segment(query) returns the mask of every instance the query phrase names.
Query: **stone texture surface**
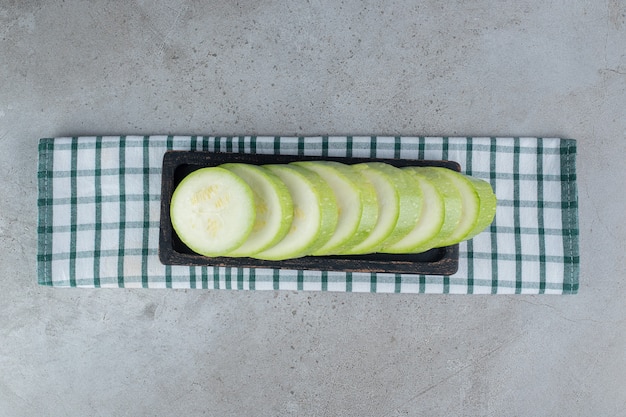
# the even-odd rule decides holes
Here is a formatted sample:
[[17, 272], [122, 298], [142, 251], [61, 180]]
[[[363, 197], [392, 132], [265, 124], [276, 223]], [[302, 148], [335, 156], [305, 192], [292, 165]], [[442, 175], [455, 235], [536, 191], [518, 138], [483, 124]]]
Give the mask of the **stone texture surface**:
[[[144, 415], [227, 416], [553, 416], [626, 415], [625, 193], [626, 115], [626, 5], [622, 0], [537, 2], [529, 1], [302, 1], [78, 1], [50, 2], [5, 0], [0, 2], [0, 179], [4, 196], [0, 201], [0, 416], [140, 416]], [[578, 167], [582, 264], [580, 294], [573, 296], [434, 296], [325, 293], [145, 290], [59, 290], [36, 286], [36, 147], [39, 137], [88, 134], [166, 134], [305, 134], [510, 135], [562, 136], [579, 139]]]

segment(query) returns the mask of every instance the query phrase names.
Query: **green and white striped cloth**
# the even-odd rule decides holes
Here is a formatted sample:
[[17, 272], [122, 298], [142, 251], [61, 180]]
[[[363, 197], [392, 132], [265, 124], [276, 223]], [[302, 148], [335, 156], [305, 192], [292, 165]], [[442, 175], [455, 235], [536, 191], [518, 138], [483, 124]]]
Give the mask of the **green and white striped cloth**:
[[[189, 288], [214, 289], [427, 293], [558, 294], [577, 293], [579, 282], [578, 216], [575, 159], [577, 142], [568, 139], [548, 138], [328, 136], [308, 137], [121, 136], [42, 139], [39, 144], [39, 167], [38, 282], [42, 285], [61, 287]], [[463, 172], [490, 182], [499, 198], [495, 221], [486, 231], [460, 246], [460, 265], [457, 273], [449, 277], [424, 275], [373, 273], [356, 273], [208, 267], [164, 266], [158, 259], [161, 176], [162, 159], [165, 152], [172, 149], [273, 154], [450, 160], [460, 162]]]

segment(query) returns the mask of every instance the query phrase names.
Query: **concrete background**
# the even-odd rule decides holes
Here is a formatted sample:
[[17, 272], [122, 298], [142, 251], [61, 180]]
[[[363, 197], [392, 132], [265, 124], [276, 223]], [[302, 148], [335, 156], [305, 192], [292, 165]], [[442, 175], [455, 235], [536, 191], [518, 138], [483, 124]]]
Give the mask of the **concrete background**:
[[[626, 250], [624, 155], [626, 151], [626, 3], [622, 0], [588, 1], [330, 1], [84, 1], [53, 2], [2, 0], [0, 4], [0, 179], [4, 196], [0, 201], [0, 416], [453, 416], [626, 416]], [[562, 136], [580, 140], [578, 164], [582, 266], [580, 292], [574, 296], [434, 296], [275, 292], [48, 289], [36, 285], [36, 141], [43, 136], [94, 134], [168, 134], [305, 134], [510, 135]]]

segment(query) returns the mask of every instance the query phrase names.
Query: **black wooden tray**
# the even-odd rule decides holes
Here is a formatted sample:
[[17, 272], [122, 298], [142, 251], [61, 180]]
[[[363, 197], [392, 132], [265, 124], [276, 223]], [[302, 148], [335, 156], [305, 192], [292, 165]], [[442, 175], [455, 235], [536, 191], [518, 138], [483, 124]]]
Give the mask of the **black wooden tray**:
[[229, 162], [237, 162], [260, 165], [274, 163], [285, 163], [306, 160], [331, 160], [351, 164], [376, 161], [388, 163], [395, 166], [438, 166], [460, 171], [460, 165], [453, 161], [359, 158], [321, 157], [208, 152], [197, 151], [167, 151], [163, 160], [160, 228], [159, 245], [159, 260], [166, 265], [235, 267], [359, 272], [400, 273], [412, 274], [453, 275], [458, 269], [459, 245], [433, 249], [423, 253], [406, 255], [388, 254], [377, 254], [346, 256], [311, 256], [280, 261], [270, 261], [248, 258], [208, 257], [195, 253], [182, 243], [174, 231], [170, 220], [170, 200], [177, 185], [186, 175], [200, 168], [218, 165]]

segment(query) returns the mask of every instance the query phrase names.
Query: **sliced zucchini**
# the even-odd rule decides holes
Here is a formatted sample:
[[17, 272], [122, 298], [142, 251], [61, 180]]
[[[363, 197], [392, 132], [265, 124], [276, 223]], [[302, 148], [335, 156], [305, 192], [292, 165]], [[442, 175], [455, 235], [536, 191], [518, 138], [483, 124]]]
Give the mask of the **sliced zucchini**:
[[461, 194], [458, 189], [445, 173], [450, 169], [440, 167], [411, 167], [406, 169], [415, 172], [429, 180], [434, 186], [441, 196], [443, 200], [444, 216], [444, 221], [436, 237], [427, 242], [422, 246], [415, 249], [417, 251], [422, 252], [433, 248], [445, 246], [445, 244], [455, 232], [461, 220], [463, 211], [462, 198]]
[[256, 218], [253, 190], [239, 176], [228, 170], [216, 167], [198, 169], [185, 177], [176, 188], [171, 198], [170, 211], [172, 225], [179, 238], [193, 251], [206, 256], [222, 256], [242, 245], [251, 232]]
[[432, 242], [436, 241], [444, 223], [445, 217], [445, 210], [444, 199], [436, 186], [427, 176], [423, 175], [417, 168], [409, 167], [401, 169], [412, 177], [413, 185], [411, 188], [420, 189], [422, 194], [422, 204], [418, 219], [415, 225], [411, 231], [399, 240], [391, 244], [385, 244], [380, 252], [389, 253], [420, 253], [432, 248]]
[[289, 190], [293, 201], [293, 219], [289, 230], [285, 237], [270, 248], [255, 254], [254, 258], [270, 260], [281, 260], [305, 256], [312, 253], [327, 242], [334, 232], [338, 220], [337, 204], [331, 189], [320, 176], [299, 166], [287, 164], [273, 164], [263, 166], [280, 178]]
[[456, 188], [459, 192], [461, 197], [461, 212], [460, 219], [455, 229], [447, 238], [443, 238], [436, 244], [439, 246], [447, 246], [456, 244], [466, 239], [470, 233], [475, 227], [478, 220], [479, 214], [480, 199], [477, 191], [470, 180], [464, 175], [458, 172], [447, 169], [439, 169], [438, 172], [449, 180], [452, 186]]
[[361, 242], [343, 251], [342, 254], [363, 254], [377, 252], [385, 242], [398, 240], [409, 232], [414, 226], [421, 208], [421, 189], [411, 186], [408, 174], [396, 167], [380, 162], [359, 163], [352, 166], [370, 181], [374, 187], [377, 195], [378, 207], [378, 217], [376, 225], [370, 234]]
[[465, 238], [467, 239], [471, 239], [480, 233], [493, 222], [496, 213], [497, 201], [496, 197], [490, 184], [483, 180], [469, 176], [465, 177], [471, 182], [479, 197], [480, 203], [478, 218], [474, 227]]
[[171, 221], [177, 236], [193, 251], [206, 256], [251, 257], [270, 260], [281, 260], [311, 255], [354, 255], [378, 252], [387, 253], [420, 253], [436, 247], [449, 246], [471, 238], [485, 229], [494, 219], [497, 201], [489, 183], [442, 167], [406, 167], [400, 169], [381, 162], [375, 162], [352, 165], [328, 161], [301, 161], [291, 163], [260, 166], [238, 163], [230, 163], [215, 167], [199, 169], [182, 180], [173, 193], [170, 208]]
[[424, 197], [422, 188], [418, 183], [416, 184], [411, 175], [405, 171], [401, 169], [385, 163], [371, 163], [370, 165], [382, 170], [388, 174], [393, 181], [395, 187], [399, 198], [399, 213], [397, 222], [392, 233], [382, 242], [381, 246], [390, 246], [397, 242], [412, 231], [416, 226], [422, 211]]
[[227, 254], [232, 257], [249, 257], [272, 246], [282, 239], [290, 229], [293, 216], [293, 202], [287, 186], [272, 172], [260, 166], [240, 163], [228, 163], [220, 166], [238, 175], [250, 186], [254, 195], [256, 217], [252, 232], [241, 246]]
[[361, 242], [370, 234], [376, 224], [378, 216], [378, 205], [376, 192], [372, 184], [362, 175], [347, 165], [338, 162], [328, 161], [299, 161], [292, 164], [314, 172], [324, 179], [334, 194], [338, 211], [338, 221], [335, 231], [327, 243], [311, 253], [315, 256], [337, 254]]

